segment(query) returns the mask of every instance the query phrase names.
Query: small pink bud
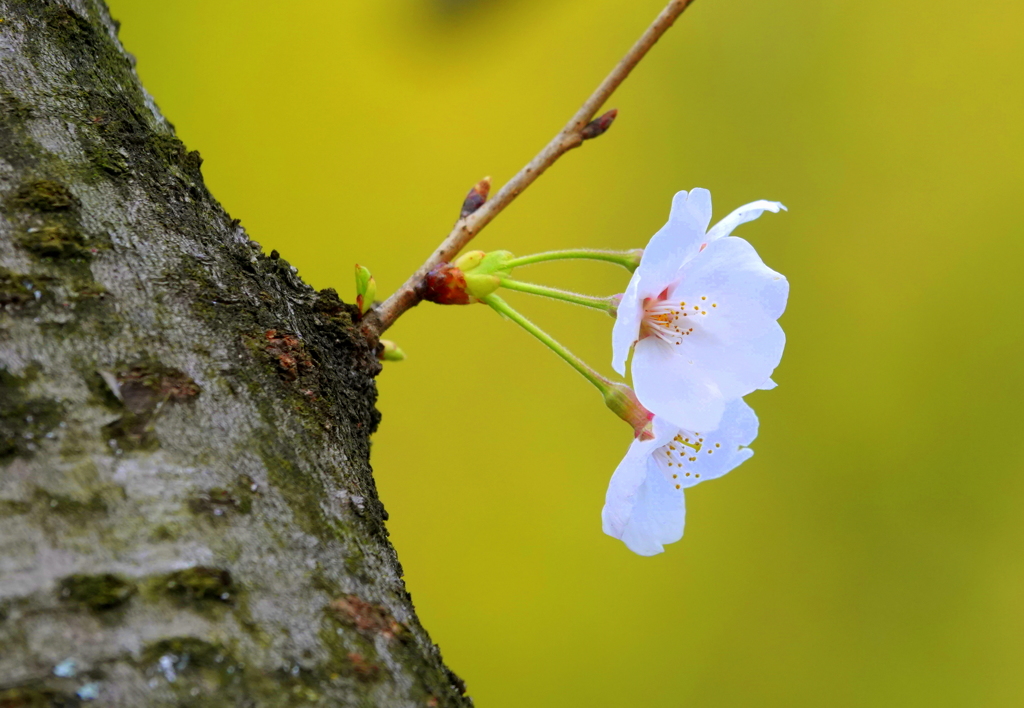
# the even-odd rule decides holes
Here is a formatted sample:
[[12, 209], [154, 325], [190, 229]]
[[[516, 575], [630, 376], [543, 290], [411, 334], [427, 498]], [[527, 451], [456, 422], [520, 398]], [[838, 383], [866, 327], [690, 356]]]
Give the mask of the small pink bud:
[[598, 137], [606, 132], [611, 126], [618, 114], [617, 108], [609, 111], [587, 124], [581, 131], [581, 136], [584, 141]]
[[465, 218], [478, 210], [487, 200], [491, 187], [491, 178], [488, 176], [483, 179], [472, 188], [467, 195], [463, 203], [460, 214], [460, 218]]

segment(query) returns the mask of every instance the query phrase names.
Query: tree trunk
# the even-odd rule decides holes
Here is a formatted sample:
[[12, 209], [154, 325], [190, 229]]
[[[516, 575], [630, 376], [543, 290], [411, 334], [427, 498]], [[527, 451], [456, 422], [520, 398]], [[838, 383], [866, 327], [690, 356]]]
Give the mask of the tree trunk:
[[378, 424], [374, 377], [380, 369], [372, 346], [352, 330], [357, 311], [330, 290], [314, 292], [276, 252], [267, 257], [208, 193], [201, 178], [199, 153], [187, 151], [140, 84], [102, 0], [0, 0], [0, 707], [72, 706], [92, 700], [103, 706], [471, 706], [417, 619], [387, 532], [368, 461], [370, 436]]

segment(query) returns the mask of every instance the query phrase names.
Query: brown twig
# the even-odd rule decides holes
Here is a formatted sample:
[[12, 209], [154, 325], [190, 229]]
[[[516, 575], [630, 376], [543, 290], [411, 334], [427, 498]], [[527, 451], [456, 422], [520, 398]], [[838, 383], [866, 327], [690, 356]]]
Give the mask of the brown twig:
[[383, 303], [367, 314], [363, 321], [363, 330], [369, 336], [378, 336], [390, 327], [399, 316], [422, 300], [422, 285], [425, 277], [434, 267], [453, 258], [491, 221], [560, 157], [583, 142], [583, 130], [601, 107], [660, 38], [694, 0], [671, 0], [659, 15], [567, 124], [543, 149], [490, 200], [470, 215], [460, 219], [443, 243], [411, 277]]

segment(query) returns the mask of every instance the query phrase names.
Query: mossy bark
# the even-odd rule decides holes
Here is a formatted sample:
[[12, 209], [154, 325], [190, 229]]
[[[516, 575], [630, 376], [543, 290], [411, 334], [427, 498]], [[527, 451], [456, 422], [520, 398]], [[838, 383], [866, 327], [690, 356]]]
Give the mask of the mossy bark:
[[465, 706], [471, 703], [417, 620], [386, 530], [368, 460], [370, 436], [378, 423], [374, 377], [380, 369], [372, 347], [352, 330], [355, 311], [332, 291], [314, 292], [277, 253], [267, 256], [209, 194], [202, 181], [199, 153], [187, 151], [141, 86], [102, 0], [0, 0], [0, 706], [70, 706], [93, 700], [104, 706]]

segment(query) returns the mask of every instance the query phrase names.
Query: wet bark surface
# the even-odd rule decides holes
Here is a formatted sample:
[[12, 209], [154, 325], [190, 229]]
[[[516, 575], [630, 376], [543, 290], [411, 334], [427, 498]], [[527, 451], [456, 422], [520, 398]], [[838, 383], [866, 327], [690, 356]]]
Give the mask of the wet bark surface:
[[369, 438], [378, 424], [374, 378], [380, 369], [373, 348], [352, 329], [357, 312], [330, 290], [315, 292], [275, 252], [267, 256], [204, 188], [199, 154], [186, 149], [140, 84], [102, 0], [0, 0], [0, 707], [97, 705], [114, 706], [463, 706], [471, 703], [414, 615], [369, 466]]

